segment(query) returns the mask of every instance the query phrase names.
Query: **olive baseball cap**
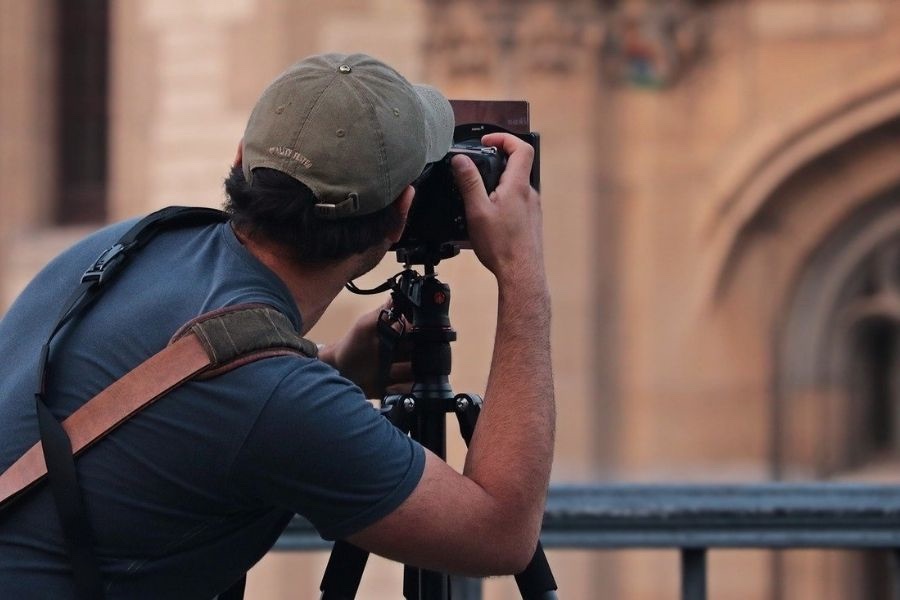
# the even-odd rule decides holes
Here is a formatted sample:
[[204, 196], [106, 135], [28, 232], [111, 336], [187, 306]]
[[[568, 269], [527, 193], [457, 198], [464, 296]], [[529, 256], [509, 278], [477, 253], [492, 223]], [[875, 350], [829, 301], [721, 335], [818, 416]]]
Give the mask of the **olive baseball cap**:
[[322, 54], [306, 58], [290, 67], [267, 87], [251, 113], [244, 135], [242, 167], [245, 178], [252, 186], [253, 170], [264, 166], [285, 173], [309, 187], [317, 199], [316, 212], [322, 218], [335, 219], [365, 215], [388, 206], [420, 175], [427, 163], [438, 161], [447, 153], [452, 142], [454, 122], [452, 109], [447, 99], [432, 86], [411, 84], [393, 68], [367, 55]]

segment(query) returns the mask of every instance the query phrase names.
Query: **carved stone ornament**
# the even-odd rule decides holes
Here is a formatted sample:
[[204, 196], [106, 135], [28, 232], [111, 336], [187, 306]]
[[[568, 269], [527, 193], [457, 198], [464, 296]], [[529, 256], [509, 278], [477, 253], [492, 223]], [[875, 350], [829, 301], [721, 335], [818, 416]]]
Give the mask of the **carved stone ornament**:
[[502, 38], [505, 34], [492, 33], [484, 15], [478, 4], [471, 2], [429, 2], [429, 31], [424, 48], [427, 56], [444, 69], [449, 77], [483, 76], [490, 74], [499, 54], [496, 47], [498, 38]]
[[610, 10], [601, 50], [601, 66], [606, 80], [612, 83], [624, 83], [639, 87], [660, 88], [675, 83], [697, 59], [705, 40], [705, 25], [701, 9], [693, 5], [675, 0], [623, 3]]
[[513, 68], [520, 72], [542, 74], [566, 74], [593, 63], [602, 38], [602, 13], [593, 2], [581, 1], [564, 2], [547, 0], [471, 0], [439, 1], [433, 0], [428, 3], [429, 12], [429, 30], [424, 48], [428, 56], [452, 77], [483, 76], [498, 77], [502, 69]]
[[589, 2], [585, 0], [428, 0], [429, 30], [425, 45], [426, 54], [450, 77], [498, 77], [502, 69], [512, 68], [525, 73], [563, 75], [595, 68], [597, 56], [605, 81], [659, 89], [676, 82], [697, 59], [705, 39], [703, 10], [688, 0], [637, 0], [617, 2]]

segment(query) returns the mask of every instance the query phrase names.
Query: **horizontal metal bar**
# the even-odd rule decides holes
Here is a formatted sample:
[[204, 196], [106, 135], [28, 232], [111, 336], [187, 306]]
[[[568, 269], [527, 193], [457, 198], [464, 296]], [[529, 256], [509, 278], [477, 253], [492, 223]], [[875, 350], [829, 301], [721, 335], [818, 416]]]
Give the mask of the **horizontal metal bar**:
[[625, 485], [586, 487], [567, 486], [552, 490], [543, 538], [548, 547], [624, 548], [706, 547], [710, 548], [737, 547], [781, 548], [824, 547], [857, 548], [897, 547], [900, 542], [900, 486], [818, 483], [800, 484], [684, 485]]
[[[857, 484], [816, 483], [797, 484], [767, 484], [710, 485], [625, 484], [584, 486], [569, 485], [555, 486], [550, 490], [541, 538], [546, 548], [896, 548], [900, 547], [900, 486]], [[277, 550], [321, 550], [330, 548], [330, 543], [322, 541], [305, 519], [295, 518], [276, 545]]]

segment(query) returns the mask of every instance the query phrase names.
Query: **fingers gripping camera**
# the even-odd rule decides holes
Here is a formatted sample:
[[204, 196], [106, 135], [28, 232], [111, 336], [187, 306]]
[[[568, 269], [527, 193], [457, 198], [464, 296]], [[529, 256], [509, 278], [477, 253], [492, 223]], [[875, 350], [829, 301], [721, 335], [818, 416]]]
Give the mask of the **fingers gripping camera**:
[[[497, 132], [511, 133], [530, 144], [536, 150], [530, 178], [532, 187], [539, 190], [539, 135], [529, 130], [527, 102], [455, 101], [451, 101], [459, 123], [466, 123], [455, 128], [453, 146], [441, 160], [428, 165], [413, 185], [417, 190], [408, 218], [407, 225], [399, 242], [393, 246], [402, 262], [414, 263], [425, 261], [430, 262], [455, 255], [459, 249], [470, 247], [463, 200], [454, 180], [450, 160], [458, 154], [469, 156], [477, 168], [488, 194], [495, 189], [506, 166], [506, 155], [496, 148], [482, 145], [481, 140], [484, 135]], [[466, 122], [473, 116], [490, 118], [493, 122]]]

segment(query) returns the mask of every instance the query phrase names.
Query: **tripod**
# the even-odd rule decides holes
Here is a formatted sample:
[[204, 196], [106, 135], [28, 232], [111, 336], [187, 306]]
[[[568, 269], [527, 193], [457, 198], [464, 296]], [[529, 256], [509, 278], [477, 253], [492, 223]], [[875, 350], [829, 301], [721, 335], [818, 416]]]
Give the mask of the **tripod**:
[[[446, 460], [446, 415], [452, 412], [457, 416], [460, 432], [466, 444], [470, 443], [482, 405], [480, 396], [465, 394], [453, 394], [448, 378], [451, 368], [450, 343], [456, 340], [456, 332], [452, 329], [449, 318], [450, 288], [437, 279], [434, 268], [439, 260], [457, 253], [459, 248], [450, 248], [449, 254], [437, 255], [398, 251], [398, 258], [405, 263], [405, 270], [378, 290], [392, 289], [393, 309], [403, 315], [410, 325], [409, 336], [412, 346], [411, 358], [414, 380], [410, 394], [385, 396], [380, 412], [394, 425], [440, 457]], [[343, 541], [337, 541], [334, 546], [321, 582], [321, 600], [349, 600], [355, 598], [369, 553]], [[523, 600], [555, 600], [557, 586], [539, 542], [534, 555], [526, 570], [514, 577]], [[446, 574], [405, 565], [404, 570], [403, 597], [407, 600], [451, 600], [450, 579]], [[410, 268], [410, 264], [424, 264], [426, 274], [420, 275]]]

